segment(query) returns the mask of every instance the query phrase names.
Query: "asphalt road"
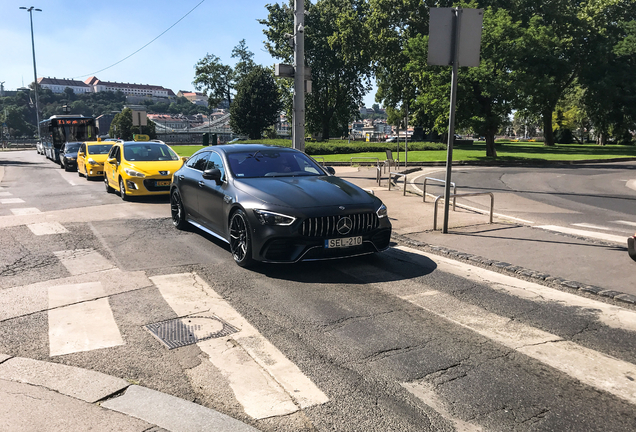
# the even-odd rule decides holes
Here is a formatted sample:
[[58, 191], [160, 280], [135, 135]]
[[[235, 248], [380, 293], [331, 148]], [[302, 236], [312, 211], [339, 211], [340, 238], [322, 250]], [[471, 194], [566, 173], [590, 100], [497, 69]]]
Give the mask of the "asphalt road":
[[[569, 226], [575, 229], [583, 229], [625, 237], [633, 234], [636, 228], [636, 163], [632, 162], [577, 165], [548, 165], [536, 167], [459, 167], [453, 170], [452, 180], [457, 184], [457, 193], [492, 192], [497, 195], [497, 212], [509, 215], [541, 225], [552, 225]], [[444, 177], [445, 171], [441, 170], [430, 175]], [[440, 191], [441, 187], [433, 185], [430, 192]], [[473, 199], [476, 204], [482, 201]]]
[[[62, 171], [34, 151], [0, 153], [0, 353], [66, 364], [98, 371], [216, 409], [265, 431], [495, 431], [623, 431], [636, 429], [636, 310], [547, 288], [395, 244], [388, 252], [365, 258], [287, 266], [261, 266], [249, 271], [235, 266], [225, 245], [197, 230], [177, 231], [170, 224], [168, 199], [146, 199], [123, 203], [116, 194], [107, 194], [102, 184]], [[179, 318], [196, 319], [224, 329], [224, 333], [170, 350], [147, 326]], [[493, 175], [482, 169], [456, 175], [483, 175], [468, 182], [489, 188], [503, 183], [482, 184]], [[573, 207], [591, 204], [577, 191]], [[510, 177], [523, 182], [523, 169]], [[516, 187], [506, 180], [508, 190]]]

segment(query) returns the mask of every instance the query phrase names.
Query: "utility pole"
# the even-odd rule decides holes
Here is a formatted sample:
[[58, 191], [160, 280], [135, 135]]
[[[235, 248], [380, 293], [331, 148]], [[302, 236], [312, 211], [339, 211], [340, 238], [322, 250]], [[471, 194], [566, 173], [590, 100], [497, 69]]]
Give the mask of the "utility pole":
[[34, 38], [33, 28], [32, 13], [33, 10], [38, 11], [43, 11], [40, 9], [34, 8], [34, 5], [28, 8], [24, 7], [20, 7], [20, 8], [28, 11], [30, 15], [31, 36], [32, 40], [33, 67], [34, 69], [34, 90], [35, 96], [36, 114], [38, 137], [38, 141], [41, 141], [40, 127], [39, 110], [38, 92], [37, 89], [38, 84], [37, 80], [36, 63], [35, 57]]
[[292, 144], [293, 148], [303, 151], [305, 150], [305, 78], [304, 53], [304, 0], [295, 0], [294, 37], [294, 64], [295, 68], [294, 75], [293, 121], [292, 138]]

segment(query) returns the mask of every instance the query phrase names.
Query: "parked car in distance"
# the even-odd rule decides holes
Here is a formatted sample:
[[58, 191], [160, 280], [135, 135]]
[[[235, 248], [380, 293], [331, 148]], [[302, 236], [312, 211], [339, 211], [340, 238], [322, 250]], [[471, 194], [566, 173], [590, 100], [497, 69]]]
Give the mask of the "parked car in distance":
[[635, 261], [636, 261], [636, 234], [634, 234], [634, 235], [628, 238], [628, 253], [631, 258]]
[[392, 137], [387, 138], [385, 142], [389, 142], [389, 143], [393, 142], [397, 142], [397, 138], [396, 136], [392, 136]]
[[59, 155], [60, 159], [60, 166], [67, 171], [77, 170], [77, 153], [82, 143], [80, 142], [67, 142], [62, 148]]
[[82, 143], [78, 151], [77, 160], [77, 170], [79, 176], [83, 176], [89, 179], [97, 177], [102, 178], [104, 174], [104, 163], [110, 150], [115, 143], [114, 141], [90, 141]]
[[236, 144], [209, 147], [199, 150], [174, 175], [171, 187], [171, 212], [173, 225], [180, 230], [191, 224], [229, 244], [233, 258], [239, 266], [246, 267], [257, 261], [276, 263], [290, 263], [306, 260], [333, 259], [375, 253], [388, 249], [392, 230], [385, 205], [374, 195], [334, 175], [335, 171], [330, 167], [323, 168], [303, 152], [288, 148], [256, 144]]
[[183, 164], [183, 160], [168, 146], [164, 143], [159, 141], [118, 141], [113, 144], [104, 163], [104, 184], [107, 192], [118, 191], [123, 200], [127, 200], [133, 196], [156, 195], [166, 195], [170, 193], [170, 187], [172, 176]]

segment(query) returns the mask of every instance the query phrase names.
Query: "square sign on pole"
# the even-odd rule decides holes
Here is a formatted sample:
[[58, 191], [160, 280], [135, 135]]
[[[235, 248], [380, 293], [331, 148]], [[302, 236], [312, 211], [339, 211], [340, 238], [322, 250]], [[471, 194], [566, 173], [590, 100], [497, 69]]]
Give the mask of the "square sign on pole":
[[[453, 22], [455, 15], [455, 8], [429, 8], [430, 13], [428, 53], [428, 65], [448, 66], [453, 64], [452, 56], [454, 35], [453, 30]], [[483, 9], [461, 9], [461, 18], [458, 31], [458, 66], [479, 67], [479, 61], [483, 16]]]
[[458, 73], [458, 66], [464, 66], [475, 67], [479, 66], [479, 59], [483, 18], [483, 9], [465, 9], [459, 8], [429, 8], [430, 16], [429, 28], [428, 65], [452, 66], [447, 155], [444, 200], [444, 223], [442, 231], [445, 235], [448, 231], [448, 219], [450, 196], [450, 188], [452, 173], [452, 160], [455, 125], [455, 116]]
[[144, 111], [132, 110], [132, 116], [133, 126], [147, 126], [147, 115], [146, 111]]

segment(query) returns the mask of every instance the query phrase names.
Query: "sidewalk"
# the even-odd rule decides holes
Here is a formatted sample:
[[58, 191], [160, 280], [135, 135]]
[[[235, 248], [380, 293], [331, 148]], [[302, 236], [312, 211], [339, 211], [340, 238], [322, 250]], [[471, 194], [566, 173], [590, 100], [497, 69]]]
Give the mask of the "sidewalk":
[[0, 354], [0, 431], [23, 432], [59, 432], [80, 431], [107, 432], [121, 431], [130, 432], [194, 432], [258, 432], [254, 428], [219, 412], [185, 400], [129, 383], [124, 380], [97, 372], [65, 365]]
[[[405, 177], [394, 177], [395, 183], [388, 189], [388, 174], [384, 172], [380, 187], [377, 184], [375, 167], [342, 167], [335, 167], [337, 175], [365, 189], [370, 190], [386, 204], [393, 227], [393, 241], [405, 245], [422, 249], [435, 254], [441, 254], [538, 283], [615, 299], [622, 304], [636, 304], [636, 275], [634, 264], [627, 254], [627, 237], [620, 243], [608, 243], [588, 238], [581, 238], [533, 227], [514, 219], [495, 216], [491, 225], [487, 209], [483, 214], [462, 207], [462, 199], [458, 198], [456, 212], [450, 204], [447, 235], [442, 233], [444, 209], [442, 200], [438, 203], [437, 230], [433, 231], [434, 199], [429, 195], [423, 203], [420, 180], [417, 187], [410, 183], [414, 178], [425, 176], [427, 170], [439, 171], [439, 167], [415, 167], [408, 170], [406, 196], [403, 191]], [[485, 196], [476, 201], [484, 203], [483, 209], [489, 208], [490, 198]], [[503, 198], [501, 194], [495, 196], [494, 213], [497, 214], [497, 198]]]

